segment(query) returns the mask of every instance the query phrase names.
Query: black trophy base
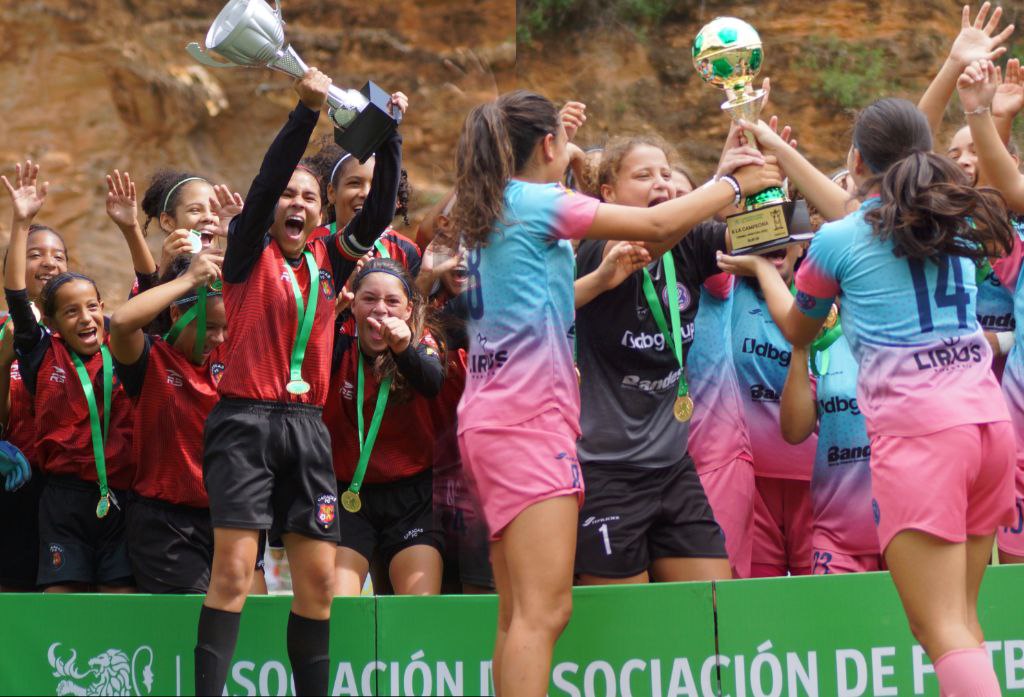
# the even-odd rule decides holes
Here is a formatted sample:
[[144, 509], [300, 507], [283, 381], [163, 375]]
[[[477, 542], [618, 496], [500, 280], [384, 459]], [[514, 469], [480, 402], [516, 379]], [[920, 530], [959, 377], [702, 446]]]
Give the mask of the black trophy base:
[[345, 130], [335, 129], [335, 142], [363, 164], [370, 158], [397, 127], [402, 113], [390, 103], [391, 96], [373, 82], [369, 82], [359, 90], [370, 102]]
[[728, 216], [726, 220], [732, 243], [731, 255], [764, 254], [797, 243], [804, 242], [811, 239], [813, 235], [806, 201], [787, 201]]

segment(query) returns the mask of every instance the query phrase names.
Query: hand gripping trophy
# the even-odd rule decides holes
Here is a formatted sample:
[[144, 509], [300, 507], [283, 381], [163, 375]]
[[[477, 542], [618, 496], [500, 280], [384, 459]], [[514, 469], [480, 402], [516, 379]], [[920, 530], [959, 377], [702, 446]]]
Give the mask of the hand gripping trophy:
[[[273, 9], [263, 0], [230, 0], [217, 16], [206, 35], [206, 49], [223, 57], [227, 62], [214, 59], [194, 42], [188, 44], [185, 49], [199, 62], [209, 67], [224, 68], [265, 66], [299, 79], [309, 69], [293, 48], [285, 45], [283, 21], [278, 0]], [[369, 81], [360, 91], [332, 86], [327, 97], [329, 117], [337, 129], [335, 140], [361, 162], [365, 162], [396, 127], [401, 117], [400, 110], [390, 105], [390, 96], [374, 83]]]
[[[720, 107], [735, 121], [756, 122], [763, 107], [766, 94], [763, 89], [753, 90], [751, 84], [763, 64], [763, 50], [760, 36], [750, 24], [734, 17], [719, 17], [703, 27], [695, 38], [692, 49], [694, 66], [703, 80], [726, 91], [727, 99]], [[732, 240], [733, 254], [763, 253], [812, 237], [805, 202], [790, 202], [781, 188], [773, 187], [746, 197], [745, 211], [728, 217], [727, 222]], [[750, 146], [758, 147], [753, 134], [746, 130], [745, 135]]]

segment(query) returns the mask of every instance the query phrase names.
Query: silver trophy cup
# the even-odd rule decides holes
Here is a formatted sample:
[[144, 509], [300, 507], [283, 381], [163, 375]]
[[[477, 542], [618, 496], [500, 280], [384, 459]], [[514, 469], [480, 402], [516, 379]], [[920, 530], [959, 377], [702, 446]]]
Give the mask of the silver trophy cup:
[[[285, 44], [284, 25], [278, 0], [273, 9], [263, 0], [230, 0], [217, 16], [206, 35], [206, 49], [223, 57], [225, 61], [215, 59], [195, 42], [189, 43], [185, 48], [193, 58], [204, 65], [217, 68], [268, 67], [296, 78], [304, 77], [308, 67], [291, 46]], [[365, 161], [396, 125], [400, 114], [388, 104], [390, 97], [372, 82], [359, 91], [330, 86], [327, 98], [329, 118], [340, 132], [354, 130], [355, 139], [341, 135], [338, 140], [361, 161]]]

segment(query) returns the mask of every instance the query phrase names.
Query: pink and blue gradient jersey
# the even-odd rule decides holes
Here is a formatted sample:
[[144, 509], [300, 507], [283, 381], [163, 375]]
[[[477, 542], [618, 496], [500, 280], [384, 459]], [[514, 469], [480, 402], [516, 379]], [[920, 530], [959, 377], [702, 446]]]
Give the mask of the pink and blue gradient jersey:
[[813, 435], [801, 444], [789, 445], [782, 437], [780, 427], [780, 400], [791, 359], [791, 347], [771, 317], [766, 304], [755, 284], [746, 279], [737, 279], [733, 293], [731, 352], [740, 389], [744, 415], [752, 451], [755, 476], [808, 481], [811, 477], [817, 438]]
[[968, 258], [944, 255], [935, 261], [910, 259], [894, 255], [892, 241], [877, 238], [863, 216], [868, 207], [878, 204], [874, 197], [844, 219], [824, 225], [812, 241], [805, 260], [796, 277], [798, 308], [810, 317], [824, 317], [836, 296], [842, 294], [841, 314], [844, 333], [859, 364], [858, 401], [871, 435], [919, 436], [966, 424], [1009, 420], [1004, 402], [994, 397], [1000, 389], [991, 368], [991, 350], [976, 319], [976, 265]]
[[[1015, 331], [1013, 288], [1005, 286], [993, 270], [989, 268], [978, 284], [977, 311], [978, 322], [984, 332], [1010, 332]], [[997, 379], [1001, 380], [1004, 371], [1006, 356], [995, 356], [992, 367]]]
[[[689, 430], [688, 449], [699, 473], [709, 472], [739, 459], [754, 460], [744, 418], [741, 394], [732, 359], [731, 334], [732, 295], [727, 285], [724, 299], [702, 286], [699, 307], [695, 320], [694, 340], [687, 358], [686, 372], [694, 408]], [[725, 276], [730, 283], [733, 277]]]
[[1006, 359], [1005, 368], [1002, 379], [1002, 387], [1017, 437], [1018, 467], [1024, 462], [1024, 274], [1020, 273], [1024, 255], [1024, 218], [1015, 218], [1013, 222], [1017, 234], [1014, 238], [1014, 248], [1007, 257], [997, 260], [993, 265], [995, 273], [1004, 287], [1014, 289], [1014, 344]]
[[579, 393], [569, 334], [574, 317], [574, 286], [573, 251], [569, 239], [584, 237], [593, 220], [600, 202], [592, 198], [569, 191], [557, 184], [536, 184], [513, 180], [505, 188], [505, 212], [485, 246], [468, 252], [468, 286], [465, 292], [470, 318], [468, 328], [470, 340], [468, 375], [458, 414], [460, 432], [479, 426], [508, 426], [518, 424], [551, 409], [558, 409], [571, 427], [579, 434]]
[[815, 535], [828, 541], [833, 546], [825, 548], [848, 555], [879, 554], [879, 545], [871, 506], [870, 442], [856, 396], [858, 368], [846, 338], [841, 336], [828, 350], [828, 370], [816, 379], [812, 376], [818, 415], [818, 438], [813, 473], [810, 484]]

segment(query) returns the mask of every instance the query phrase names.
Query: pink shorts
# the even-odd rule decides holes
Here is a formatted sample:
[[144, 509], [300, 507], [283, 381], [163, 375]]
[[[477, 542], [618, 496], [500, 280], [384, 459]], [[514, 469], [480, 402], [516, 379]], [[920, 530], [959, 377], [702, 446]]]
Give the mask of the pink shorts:
[[755, 577], [809, 574], [811, 564], [811, 541], [813, 516], [809, 481], [762, 477], [756, 477], [756, 494], [754, 498], [754, 519], [755, 523], [752, 559], [752, 572]]
[[1013, 521], [1011, 524], [1002, 526], [997, 530], [998, 548], [1002, 553], [1024, 558], [1024, 461], [1019, 460], [1015, 468], [1016, 492], [1016, 497]]
[[724, 532], [726, 548], [734, 578], [750, 578], [753, 538], [755, 480], [752, 462], [745, 459], [737, 459], [725, 465], [699, 475], [715, 518]]
[[528, 506], [558, 496], [576, 494], [582, 505], [584, 486], [576, 455], [577, 434], [558, 410], [552, 409], [522, 423], [510, 426], [468, 428], [459, 435], [459, 445], [465, 467], [475, 486], [492, 541], [500, 538], [505, 527]]
[[912, 529], [924, 532], [954, 543], [964, 542], [968, 536], [993, 534], [999, 525], [1013, 525], [1015, 441], [1013, 429], [1008, 421], [983, 424], [967, 424], [916, 437], [876, 436], [871, 441], [871, 473], [874, 511], [880, 546], [883, 553], [894, 536], [903, 530]]
[[812, 553], [811, 575], [824, 575], [881, 571], [886, 569], [883, 557], [879, 554], [872, 554], [852, 555], [830, 550], [814, 547]]

